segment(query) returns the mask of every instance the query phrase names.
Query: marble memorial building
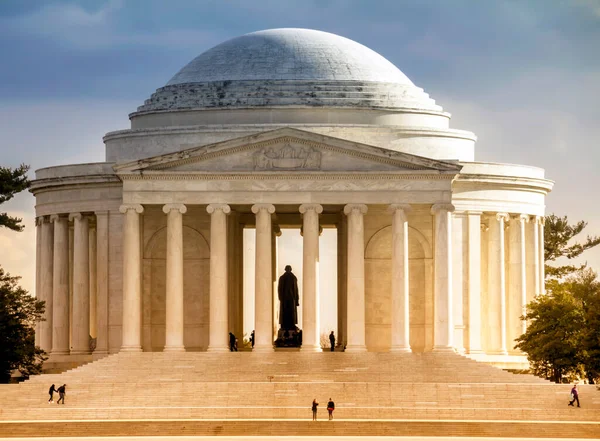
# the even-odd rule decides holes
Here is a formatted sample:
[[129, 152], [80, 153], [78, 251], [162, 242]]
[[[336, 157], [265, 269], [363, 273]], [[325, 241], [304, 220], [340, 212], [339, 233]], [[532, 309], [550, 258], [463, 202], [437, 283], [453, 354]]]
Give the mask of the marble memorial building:
[[545, 197], [553, 185], [536, 166], [475, 162], [475, 134], [449, 127], [450, 115], [383, 56], [351, 40], [328, 33], [301, 29], [275, 29], [248, 34], [222, 43], [195, 58], [129, 116], [132, 128], [105, 134], [106, 162], [51, 167], [38, 170], [31, 190], [36, 197], [37, 235], [37, 295], [46, 302], [46, 320], [38, 326], [37, 341], [54, 362], [77, 362], [121, 351], [228, 351], [228, 331], [243, 335], [243, 228], [255, 229], [255, 351], [273, 351], [275, 300], [274, 238], [281, 227], [302, 228], [302, 351], [320, 351], [318, 278], [319, 228], [337, 228], [338, 284], [337, 296], [338, 338], [349, 351], [455, 351], [480, 360], [513, 367], [526, 361], [512, 343], [527, 325], [518, 319], [527, 301], [544, 292], [543, 243]]

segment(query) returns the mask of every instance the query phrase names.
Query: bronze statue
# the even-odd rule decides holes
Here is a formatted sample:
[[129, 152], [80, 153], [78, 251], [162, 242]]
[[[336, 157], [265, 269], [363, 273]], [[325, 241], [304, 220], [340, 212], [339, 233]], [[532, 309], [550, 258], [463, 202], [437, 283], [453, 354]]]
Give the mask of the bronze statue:
[[279, 278], [278, 287], [278, 297], [280, 302], [279, 321], [281, 329], [286, 330], [296, 330], [296, 325], [298, 321], [297, 310], [297, 306], [299, 306], [299, 299], [297, 279], [295, 275], [291, 272], [292, 270], [291, 266], [287, 265], [285, 268], [285, 273]]

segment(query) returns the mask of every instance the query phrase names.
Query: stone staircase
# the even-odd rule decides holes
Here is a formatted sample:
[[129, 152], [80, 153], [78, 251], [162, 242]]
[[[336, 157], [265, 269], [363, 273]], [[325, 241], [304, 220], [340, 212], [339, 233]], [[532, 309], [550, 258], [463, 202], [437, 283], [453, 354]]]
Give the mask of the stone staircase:
[[[552, 432], [557, 438], [575, 430], [581, 438], [590, 433], [600, 437], [600, 392], [593, 386], [580, 386], [582, 409], [567, 407], [570, 386], [553, 384], [533, 376], [509, 373], [455, 354], [331, 353], [276, 352], [272, 353], [157, 353], [117, 354], [63, 373], [36, 376], [20, 385], [0, 385], [0, 434], [43, 434], [44, 421], [68, 421], [69, 433], [105, 435], [115, 432], [128, 433], [136, 426], [139, 433], [168, 434], [177, 426], [182, 432], [198, 435], [220, 433], [232, 435], [280, 433], [281, 428], [291, 424], [290, 434], [330, 435], [331, 427], [343, 434], [359, 434], [364, 424], [371, 424], [368, 434], [417, 434], [421, 436], [454, 433], [458, 436], [487, 436], [483, 432], [499, 434], [508, 433], [506, 421], [519, 422], [521, 437], [526, 432], [533, 437]], [[327, 420], [326, 402], [330, 396], [336, 403], [335, 422], [311, 423], [310, 405], [314, 397], [320, 402], [319, 419]], [[47, 404], [47, 391], [51, 383], [67, 385], [66, 405]], [[170, 420], [170, 428], [152, 432], [166, 420]]]

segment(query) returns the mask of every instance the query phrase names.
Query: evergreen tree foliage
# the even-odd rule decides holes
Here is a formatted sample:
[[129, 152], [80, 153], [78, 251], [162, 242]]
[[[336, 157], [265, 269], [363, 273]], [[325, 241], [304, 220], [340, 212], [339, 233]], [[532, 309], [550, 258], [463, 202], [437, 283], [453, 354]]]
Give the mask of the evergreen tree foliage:
[[29, 295], [27, 291], [18, 285], [19, 277], [13, 277], [0, 267], [0, 383], [7, 383], [10, 379], [12, 369], [18, 369], [24, 377], [41, 372], [42, 363], [46, 359], [44, 351], [35, 346], [35, 323], [42, 320], [44, 309], [44, 302], [40, 301]]
[[[26, 175], [30, 167], [23, 164], [14, 169], [6, 167], [0, 167], [0, 204], [8, 201], [14, 197], [14, 195], [30, 187], [30, 182]], [[0, 214], [0, 227], [6, 227], [15, 231], [22, 231], [24, 227], [21, 223], [23, 219], [9, 216], [6, 212]]]
[[548, 265], [548, 262], [553, 262], [562, 257], [572, 259], [580, 256], [583, 252], [600, 244], [600, 237], [588, 235], [583, 243], [578, 242], [574, 243], [570, 243], [572, 239], [583, 231], [588, 223], [584, 221], [580, 221], [570, 225], [567, 216], [561, 217], [552, 214], [545, 217], [544, 238], [544, 246], [545, 270], [546, 278], [560, 279], [566, 276], [586, 267], [586, 264], [580, 266], [568, 265], [554, 266]]
[[544, 296], [539, 296], [527, 305], [526, 315], [522, 318], [529, 322], [526, 332], [518, 338], [516, 348], [526, 353], [533, 373], [539, 376], [559, 382], [564, 375], [574, 374], [579, 363], [578, 356], [579, 334], [583, 321], [579, 308], [571, 295], [566, 290], [564, 285], [558, 284]]
[[595, 273], [590, 269], [581, 269], [562, 281], [551, 280], [547, 287], [547, 295], [539, 296], [527, 305], [527, 313], [522, 319], [529, 320], [529, 325], [526, 332], [518, 338], [516, 347], [526, 353], [533, 373], [559, 383], [564, 378], [571, 379], [585, 375], [590, 383], [596, 383], [600, 377], [600, 284]]
[[[0, 266], [0, 384], [10, 381], [11, 371], [17, 369], [24, 376], [40, 373], [42, 364], [45, 359], [45, 352], [35, 345], [35, 324], [43, 319], [44, 303], [31, 296], [22, 288], [18, 284], [19, 277], [14, 277], [7, 273]], [[8, 201], [21, 191], [29, 188], [30, 182], [26, 176], [30, 166], [22, 165], [14, 169], [6, 167], [0, 167], [0, 204]], [[10, 216], [5, 212], [0, 214], [0, 226], [18, 232], [23, 231], [22, 219]]]

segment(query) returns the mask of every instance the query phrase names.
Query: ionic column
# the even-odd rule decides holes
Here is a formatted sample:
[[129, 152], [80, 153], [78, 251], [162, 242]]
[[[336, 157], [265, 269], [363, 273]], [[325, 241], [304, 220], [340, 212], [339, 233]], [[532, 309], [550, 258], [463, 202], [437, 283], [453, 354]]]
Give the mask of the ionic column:
[[207, 206], [207, 211], [211, 216], [210, 245], [210, 323], [208, 352], [228, 352], [228, 275], [227, 252], [227, 216], [231, 211], [229, 205], [225, 204], [212, 204]]
[[[43, 217], [35, 217], [36, 233], [36, 281], [35, 296], [37, 300], [42, 300], [42, 292], [41, 285], [42, 287], [41, 274], [42, 270], [41, 261], [42, 239], [42, 225]], [[37, 322], [35, 326], [35, 345], [40, 347], [41, 343], [41, 322]]]
[[389, 210], [392, 214], [392, 270], [391, 293], [392, 300], [391, 321], [391, 346], [390, 351], [395, 352], [411, 352], [410, 343], [409, 286], [409, 259], [408, 236], [408, 226], [407, 213], [411, 210], [410, 205], [404, 204], [393, 204], [389, 206]]
[[183, 282], [183, 221], [182, 216], [187, 210], [186, 206], [182, 204], [167, 204], [163, 206], [163, 211], [167, 216], [167, 238], [166, 261], [166, 313], [165, 336], [164, 352], [180, 352], [185, 351], [184, 342]]
[[453, 337], [454, 333], [452, 303], [452, 269], [451, 214], [454, 210], [454, 206], [450, 204], [436, 204], [432, 206], [431, 212], [434, 216], [434, 244], [434, 312], [434, 352], [448, 352], [453, 351]]
[[122, 341], [121, 352], [141, 352], [141, 261], [140, 238], [140, 215], [143, 211], [142, 205], [132, 204], [130, 205], [121, 205], [120, 212], [125, 215], [123, 225], [123, 306]]
[[73, 213], [69, 215], [69, 219], [74, 222], [74, 247], [73, 270], [73, 315], [72, 338], [72, 347], [71, 354], [86, 354], [90, 353], [89, 337], [90, 327], [89, 268], [89, 222], [88, 218], [80, 213]]
[[348, 266], [347, 273], [347, 352], [363, 352], [367, 350], [365, 342], [365, 282], [364, 275], [365, 271], [364, 266], [364, 216], [368, 209], [366, 205], [362, 204], [349, 204], [344, 207], [344, 212], [347, 216], [347, 236], [348, 240], [347, 257]]
[[539, 245], [538, 249], [539, 255], [539, 294], [545, 294], [545, 235], [544, 233], [545, 217], [540, 215], [537, 219], [538, 223], [538, 231]]
[[89, 328], [90, 326], [89, 335], [93, 338], [97, 338], [97, 261], [97, 232], [95, 222], [91, 222], [89, 230]]
[[490, 354], [503, 355], [507, 355], [506, 334], [506, 288], [505, 265], [505, 241], [504, 237], [505, 223], [508, 219], [508, 213], [497, 213], [494, 217], [490, 218], [489, 233], [489, 251], [488, 266], [489, 270], [488, 281], [489, 305], [490, 309], [488, 315], [490, 331], [490, 339], [491, 349]]
[[271, 216], [275, 211], [275, 207], [271, 204], [256, 204], [252, 206], [252, 211], [256, 216], [256, 243], [255, 248], [256, 252], [255, 261], [255, 342], [254, 351], [262, 352], [273, 351], [273, 300], [272, 257]]
[[532, 216], [529, 220], [531, 227], [531, 243], [533, 251], [532, 261], [533, 263], [533, 278], [532, 276], [533, 282], [532, 286], [533, 290], [533, 295], [529, 296], [530, 300], [534, 298], [540, 294], [540, 263], [539, 258], [540, 252], [539, 229], [538, 225], [539, 221], [539, 216]]
[[467, 225], [468, 237], [467, 241], [468, 283], [468, 308], [469, 312], [468, 319], [468, 329], [469, 343], [468, 353], [473, 354], [482, 353], [481, 304], [481, 212], [469, 211], [467, 214]]
[[41, 259], [41, 299], [45, 301], [45, 321], [41, 322], [41, 328], [40, 345], [43, 350], [50, 353], [52, 349], [53, 319], [53, 262], [54, 232], [53, 225], [48, 217], [42, 217], [42, 236]]
[[347, 281], [347, 219], [345, 215], [341, 214], [337, 227], [337, 248], [338, 254], [337, 258], [338, 278], [337, 313], [337, 343], [343, 348], [347, 342], [347, 291], [346, 287]]
[[320, 231], [319, 222], [319, 214], [323, 212], [323, 207], [318, 204], [303, 204], [298, 208], [303, 217], [303, 299], [302, 312], [303, 316], [302, 343], [302, 351], [321, 352], [319, 326], [320, 322], [319, 317], [319, 280], [318, 276], [319, 256], [319, 235]]
[[97, 336], [95, 354], [108, 354], [108, 267], [109, 215], [109, 211], [97, 211], [96, 214], [96, 281], [96, 330]]
[[69, 226], [67, 217], [57, 215], [53, 215], [49, 218], [54, 224], [53, 274], [53, 318], [52, 351], [52, 355], [66, 355], [70, 353], [69, 342], [69, 331], [70, 327], [69, 320]]
[[526, 259], [526, 240], [525, 236], [526, 232], [525, 226], [529, 216], [523, 214], [515, 216], [511, 216], [509, 232], [509, 275], [508, 308], [509, 314], [508, 319], [508, 333], [509, 348], [511, 351], [514, 344], [514, 340], [526, 331], [526, 322], [520, 320], [520, 316], [524, 314], [527, 300]]

